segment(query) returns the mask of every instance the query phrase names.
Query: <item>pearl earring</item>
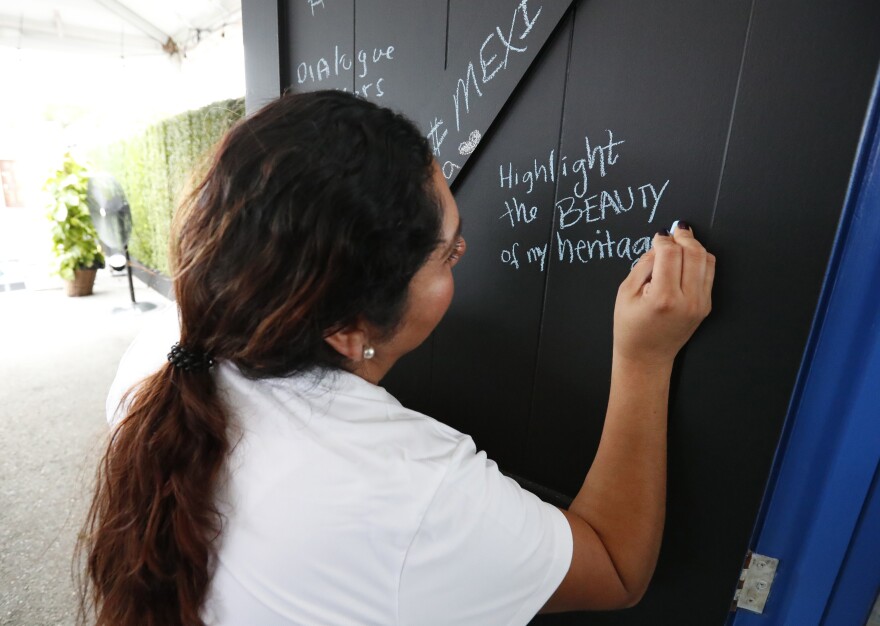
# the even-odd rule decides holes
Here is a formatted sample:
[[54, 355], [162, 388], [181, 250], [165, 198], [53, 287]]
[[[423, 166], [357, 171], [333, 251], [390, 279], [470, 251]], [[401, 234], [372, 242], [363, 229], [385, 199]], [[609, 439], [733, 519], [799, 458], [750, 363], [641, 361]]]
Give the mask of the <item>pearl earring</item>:
[[374, 357], [375, 353], [375, 349], [372, 347], [365, 347], [363, 350], [363, 358], [366, 360], [372, 359]]

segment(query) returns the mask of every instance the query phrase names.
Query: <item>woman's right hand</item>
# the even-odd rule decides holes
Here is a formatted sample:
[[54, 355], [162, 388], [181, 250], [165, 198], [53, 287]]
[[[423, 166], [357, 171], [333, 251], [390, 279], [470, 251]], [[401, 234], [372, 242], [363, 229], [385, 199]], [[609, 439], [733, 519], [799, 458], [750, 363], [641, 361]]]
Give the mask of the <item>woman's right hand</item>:
[[653, 240], [653, 247], [639, 261], [619, 288], [614, 311], [614, 358], [653, 363], [670, 363], [711, 309], [711, 293], [715, 272], [715, 259], [694, 237], [690, 228], [678, 226], [672, 235], [658, 233]]

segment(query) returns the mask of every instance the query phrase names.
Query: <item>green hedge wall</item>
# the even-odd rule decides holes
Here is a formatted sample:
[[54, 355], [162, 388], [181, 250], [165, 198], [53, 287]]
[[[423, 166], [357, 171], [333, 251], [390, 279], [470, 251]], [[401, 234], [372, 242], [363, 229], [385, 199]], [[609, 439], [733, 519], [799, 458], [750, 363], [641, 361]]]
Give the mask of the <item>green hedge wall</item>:
[[129, 245], [131, 255], [145, 265], [166, 274], [170, 272], [168, 254], [169, 237], [171, 220], [191, 180], [197, 177], [209, 158], [216, 143], [231, 126], [244, 115], [244, 99], [234, 99], [214, 103], [203, 108], [183, 113], [152, 125], [136, 136], [96, 148], [89, 154], [95, 169], [110, 172], [121, 183], [132, 211], [133, 230]]

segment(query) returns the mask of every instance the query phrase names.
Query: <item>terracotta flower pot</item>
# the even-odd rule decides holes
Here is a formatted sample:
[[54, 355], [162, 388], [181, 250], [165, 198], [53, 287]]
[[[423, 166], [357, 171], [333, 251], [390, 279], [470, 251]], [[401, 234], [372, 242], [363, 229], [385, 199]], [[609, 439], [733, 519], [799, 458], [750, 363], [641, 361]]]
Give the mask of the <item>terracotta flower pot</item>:
[[97, 269], [75, 269], [75, 278], [71, 281], [67, 281], [67, 295], [73, 297], [92, 295], [94, 283], [96, 278]]

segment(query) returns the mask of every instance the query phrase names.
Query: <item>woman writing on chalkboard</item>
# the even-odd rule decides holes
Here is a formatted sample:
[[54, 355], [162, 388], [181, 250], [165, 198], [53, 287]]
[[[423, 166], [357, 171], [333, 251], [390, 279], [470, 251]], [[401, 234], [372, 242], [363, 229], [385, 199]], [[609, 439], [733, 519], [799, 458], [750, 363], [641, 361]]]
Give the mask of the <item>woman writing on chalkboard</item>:
[[438, 324], [453, 297], [452, 269], [466, 251], [456, 204], [423, 136], [401, 116], [340, 91], [284, 96], [236, 126], [225, 138], [206, 177], [178, 218], [172, 243], [177, 303], [169, 323], [150, 327], [125, 354], [107, 402], [113, 435], [103, 460], [83, 544], [97, 624], [512, 624], [528, 622], [538, 610], [606, 609], [634, 604], [645, 590], [657, 558], [664, 516], [666, 406], [672, 359], [709, 310], [714, 261], [686, 228], [661, 234], [621, 286], [615, 311], [614, 360], [610, 400], [602, 443], [582, 489], [567, 512], [546, 504], [499, 473], [466, 435], [400, 405], [377, 384], [400, 357], [418, 346]]

